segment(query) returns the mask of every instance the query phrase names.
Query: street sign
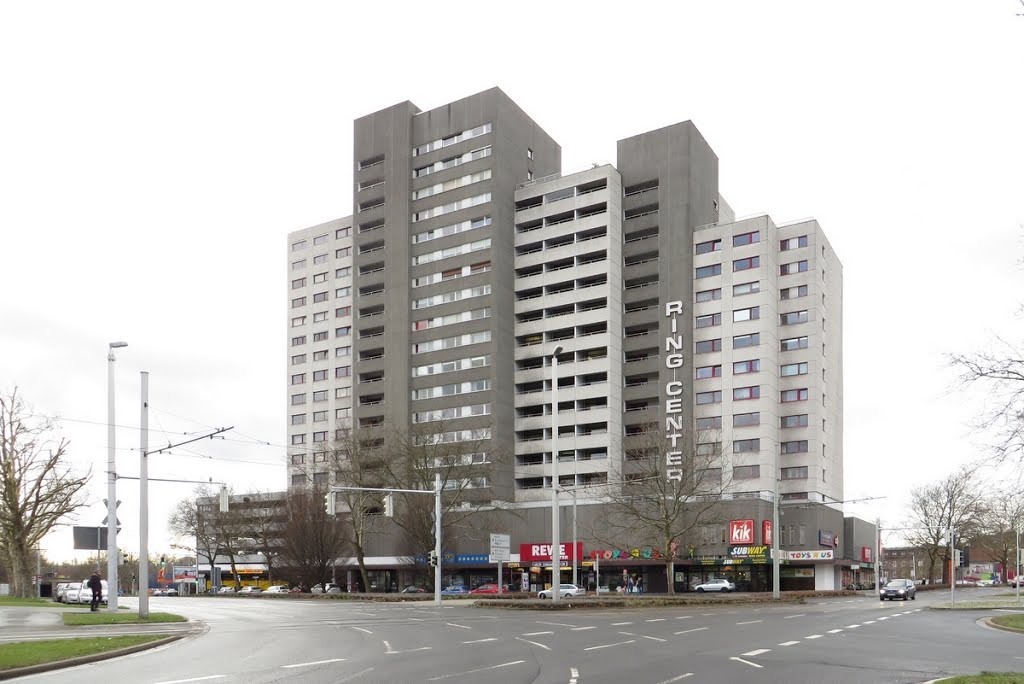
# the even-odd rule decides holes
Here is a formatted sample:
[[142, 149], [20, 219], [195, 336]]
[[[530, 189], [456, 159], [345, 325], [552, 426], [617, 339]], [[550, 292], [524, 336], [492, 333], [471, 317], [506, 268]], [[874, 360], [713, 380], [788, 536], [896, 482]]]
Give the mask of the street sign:
[[492, 550], [497, 547], [510, 549], [510, 535], [506, 534], [498, 534], [492, 533], [490, 536], [490, 545]]
[[490, 552], [491, 562], [508, 562], [510, 559], [510, 535], [506, 534], [496, 534], [492, 533], [490, 536]]
[[494, 563], [501, 562], [508, 562], [510, 559], [510, 550], [507, 548], [495, 548], [491, 550], [490, 558], [490, 562]]

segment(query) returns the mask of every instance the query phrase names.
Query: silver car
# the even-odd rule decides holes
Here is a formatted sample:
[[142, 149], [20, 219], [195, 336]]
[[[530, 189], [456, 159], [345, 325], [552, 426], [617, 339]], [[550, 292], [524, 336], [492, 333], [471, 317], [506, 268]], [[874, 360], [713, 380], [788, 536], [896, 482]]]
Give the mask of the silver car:
[[[585, 590], [574, 585], [575, 584], [559, 584], [559, 595], [564, 598], [567, 598], [585, 595]], [[547, 589], [539, 592], [537, 597], [542, 599], [553, 598], [553, 589]]]
[[728, 579], [720, 578], [718, 579], [713, 579], [703, 584], [697, 585], [694, 590], [700, 593], [714, 591], [724, 593], [734, 592], [737, 586]]
[[916, 588], [912, 580], [904, 579], [895, 579], [890, 581], [879, 590], [881, 601], [887, 600], [916, 600]]

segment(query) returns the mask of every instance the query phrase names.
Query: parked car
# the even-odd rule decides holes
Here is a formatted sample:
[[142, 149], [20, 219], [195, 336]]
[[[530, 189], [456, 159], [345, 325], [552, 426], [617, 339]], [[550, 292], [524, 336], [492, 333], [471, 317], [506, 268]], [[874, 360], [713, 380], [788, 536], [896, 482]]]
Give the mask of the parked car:
[[912, 580], [904, 579], [892, 579], [879, 590], [880, 598], [883, 601], [887, 599], [892, 600], [916, 600], [916, 587]]
[[736, 585], [728, 579], [718, 578], [696, 586], [694, 590], [701, 593], [713, 591], [723, 593], [729, 593], [736, 590]]
[[79, 593], [83, 585], [81, 582], [74, 582], [66, 584], [64, 588], [62, 596], [62, 602], [67, 604], [78, 603], [79, 601]]
[[463, 585], [451, 585], [441, 590], [441, 595], [446, 596], [459, 596], [468, 594], [469, 592], [468, 588]]
[[327, 594], [336, 594], [341, 593], [341, 588], [338, 584], [332, 583], [327, 583], [326, 585], [322, 584], [318, 584], [311, 588], [311, 593], [318, 594], [326, 593]]
[[404, 588], [401, 593], [425, 593], [426, 589], [422, 587], [410, 585]]
[[263, 592], [261, 590], [258, 586], [245, 586], [237, 593], [247, 595], [257, 595]]
[[[92, 599], [92, 591], [87, 585], [87, 580], [83, 580], [80, 584], [80, 586], [75, 603], [76, 602], [82, 604], [90, 604]], [[108, 600], [108, 585], [107, 580], [101, 580], [101, 603], [105, 604]]]
[[499, 593], [497, 584], [483, 584], [468, 592], [471, 594], [497, 594]]
[[217, 594], [234, 594], [235, 592], [234, 587], [226, 585], [222, 585], [217, 592]]
[[296, 594], [303, 593], [306, 591], [300, 586], [296, 586], [288, 590], [289, 595], [290, 594]]
[[289, 588], [285, 585], [272, 585], [263, 593], [270, 594], [285, 594], [289, 593]]
[[[585, 595], [585, 590], [573, 584], [566, 584], [564, 583], [559, 585], [559, 595], [564, 598], [568, 598], [572, 597]], [[538, 592], [538, 598], [544, 599], [553, 598], [553, 589], [549, 589]]]
[[54, 588], [52, 597], [55, 602], [63, 602], [64, 600], [63, 595], [70, 583], [64, 582], [57, 584]]

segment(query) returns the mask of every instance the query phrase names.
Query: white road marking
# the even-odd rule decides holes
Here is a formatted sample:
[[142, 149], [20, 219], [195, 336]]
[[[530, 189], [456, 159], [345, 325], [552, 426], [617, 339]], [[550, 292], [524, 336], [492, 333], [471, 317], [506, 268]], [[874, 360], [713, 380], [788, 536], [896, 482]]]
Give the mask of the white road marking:
[[838, 633], [844, 630], [841, 628], [835, 628], [837, 629], [828, 630], [828, 634], [832, 634]]
[[175, 680], [170, 680], [158, 683], [161, 684], [183, 684], [187, 682], [194, 682], [211, 680], [216, 679], [225, 678], [227, 675], [212, 675], [208, 676], [195, 678]]
[[416, 621], [421, 622], [425, 620], [421, 618], [409, 617], [408, 619], [411, 621]]
[[666, 639], [655, 637], [637, 634], [621, 631], [617, 633], [624, 635], [631, 636], [657, 641], [660, 642], [665, 642]]
[[793, 640], [789, 641], [778, 644], [780, 646], [791, 646], [800, 643], [800, 642], [796, 640]]
[[657, 622], [664, 621], [667, 619], [665, 618], [656, 618], [654, 619], [647, 619], [644, 621], [649, 623], [653, 622]]
[[874, 624], [876, 622], [873, 620], [871, 621], [867, 621], [864, 623], [862, 623], [866, 625], [870, 624]]
[[564, 623], [549, 622], [541, 621], [537, 621], [537, 624], [541, 624], [558, 626], [571, 627], [576, 627], [576, 625]]
[[551, 651], [552, 649], [546, 645], [519, 637], [515, 637], [516, 639], [535, 646]]
[[805, 637], [805, 639], [811, 640], [820, 638], [824, 635], [820, 634], [816, 634]]
[[762, 665], [745, 660], [739, 657], [730, 657], [731, 660], [737, 661], [751, 666], [759, 669], [763, 669]]
[[451, 677], [460, 676], [491, 670], [497, 669], [524, 663], [526, 660], [518, 660], [491, 666], [481, 668], [459, 673], [451, 673], [431, 678], [427, 681], [435, 681]]
[[764, 653], [770, 652], [771, 649], [763, 648], [757, 649], [741, 654], [742, 656], [747, 657], [754, 657], [760, 655]]
[[670, 679], [657, 683], [659, 684], [671, 684], [694, 675], [691, 673], [684, 673], [686, 674], [679, 675]]
[[878, 618], [878, 621], [883, 621], [888, 619], [888, 617], [883, 616]]
[[496, 638], [484, 638], [482, 639], [473, 640], [467, 641], [463, 641], [462, 644], [472, 644], [490, 642], [499, 640]]
[[609, 644], [589, 647], [584, 648], [585, 651], [597, 650], [611, 647], [635, 643], [635, 640], [631, 640]]
[[753, 621], [738, 622], [737, 625], [745, 625], [759, 623], [763, 622], [763, 620], [751, 620]]
[[337, 684], [342, 684], [345, 682], [347, 682], [359, 677], [372, 671], [374, 668], [371, 667], [344, 678], [342, 679], [336, 680]]
[[706, 627], [698, 627], [700, 628], [695, 628], [687, 630], [679, 631], [674, 633], [675, 635], [679, 635], [693, 632], [706, 630], [710, 628]]
[[373, 634], [373, 632], [367, 629], [362, 628], [353, 626], [352, 629], [368, 634]]
[[550, 635], [555, 633], [552, 631], [537, 631], [539, 632], [524, 633], [523, 636], [529, 636]]
[[585, 626], [581, 627], [577, 627], [571, 628], [571, 631], [583, 631], [587, 630], [596, 629], [596, 626]]
[[570, 676], [574, 678], [578, 678], [579, 676], [579, 672], [577, 668], [571, 666], [570, 671]]
[[376, 617], [376, 613], [371, 613], [359, 611], [350, 611], [354, 614], [358, 614], [367, 616]]
[[784, 619], [790, 619], [807, 616], [805, 615], [807, 614], [797, 614], [795, 615], [785, 616]]
[[704, 616], [711, 616], [714, 614], [712, 613], [705, 613], [700, 615]]
[[846, 626], [846, 629], [852, 629], [857, 628], [861, 625], [857, 624], [854, 624]]
[[690, 615], [684, 615], [682, 616], [676, 616], [675, 620], [676, 619], [690, 619], [694, 616]]
[[402, 650], [404, 651], [389, 651], [385, 653], [388, 655], [398, 654], [430, 650], [432, 650], [432, 647], [424, 646], [424, 647]]
[[340, 662], [347, 659], [341, 658], [335, 658], [331, 659], [317, 661], [313, 661], [304, 663], [294, 664], [282, 666], [283, 670], [284, 669], [303, 667], [325, 664], [336, 662]]
[[612, 627], [613, 626], [622, 626], [634, 624], [630, 621], [625, 621], [627, 622], [622, 622], [610, 623]]
[[831, 613], [836, 612], [838, 612], [843, 609], [839, 608], [836, 608], [838, 609], [827, 610], [823, 611], [823, 614]]
[[453, 623], [444, 623], [448, 626], [465, 629], [471, 629], [471, 627]]

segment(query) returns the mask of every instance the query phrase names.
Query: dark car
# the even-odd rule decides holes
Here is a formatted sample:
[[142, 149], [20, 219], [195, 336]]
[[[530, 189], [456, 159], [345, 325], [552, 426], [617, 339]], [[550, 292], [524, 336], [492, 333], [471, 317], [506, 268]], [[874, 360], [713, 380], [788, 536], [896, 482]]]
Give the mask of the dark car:
[[916, 588], [912, 580], [904, 579], [893, 579], [880, 588], [880, 600], [894, 600], [898, 599], [903, 600], [916, 600]]
[[410, 585], [404, 588], [401, 593], [425, 593], [426, 589], [422, 587]]

